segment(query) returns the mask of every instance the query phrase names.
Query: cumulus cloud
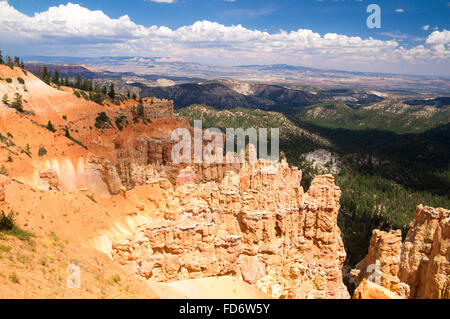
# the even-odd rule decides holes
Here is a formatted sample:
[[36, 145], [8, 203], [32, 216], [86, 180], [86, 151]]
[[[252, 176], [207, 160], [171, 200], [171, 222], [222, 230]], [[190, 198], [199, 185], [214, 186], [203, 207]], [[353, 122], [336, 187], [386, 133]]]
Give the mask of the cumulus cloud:
[[404, 11], [404, 9], [400, 8], [399, 8], [394, 11], [398, 13], [403, 13]]
[[163, 26], [153, 26], [147, 27], [134, 23], [127, 15], [114, 19], [99, 11], [90, 10], [79, 5], [70, 3], [49, 8], [47, 11], [28, 16], [18, 11], [5, 1], [0, 3], [0, 37], [4, 43], [19, 44], [23, 47], [38, 48], [44, 54], [46, 49], [62, 54], [109, 55], [174, 56], [189, 60], [223, 64], [256, 63], [287, 63], [311, 65], [327, 67], [342, 67], [346, 65], [365, 66], [370, 63], [402, 62], [417, 63], [441, 60], [448, 61], [450, 40], [449, 31], [436, 31], [429, 35], [425, 43], [411, 49], [404, 48], [395, 40], [384, 41], [371, 38], [366, 39], [333, 33], [322, 34], [306, 29], [270, 33], [259, 30], [252, 30], [239, 25], [226, 26], [212, 21], [198, 21], [191, 25], [173, 29]]
[[421, 29], [425, 31], [428, 31], [430, 27], [430, 25], [424, 25], [424, 27], [423, 25]]
[[435, 31], [431, 33], [428, 37], [426, 41], [427, 44], [434, 45], [439, 44], [443, 44], [448, 46], [450, 43], [450, 31], [446, 30], [442, 30], [444, 31]]

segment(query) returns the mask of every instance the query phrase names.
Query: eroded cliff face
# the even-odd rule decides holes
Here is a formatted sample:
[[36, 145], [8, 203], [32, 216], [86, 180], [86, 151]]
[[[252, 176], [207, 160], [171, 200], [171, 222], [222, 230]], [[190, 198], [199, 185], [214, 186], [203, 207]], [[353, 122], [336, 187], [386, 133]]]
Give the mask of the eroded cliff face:
[[348, 292], [342, 281], [342, 266], [346, 256], [336, 219], [339, 208], [340, 189], [335, 185], [333, 176], [320, 176], [315, 179], [306, 194], [300, 186], [301, 172], [296, 168], [289, 168], [285, 162], [278, 164], [261, 162], [242, 166], [238, 173], [227, 171], [221, 183], [211, 182], [194, 184], [194, 169], [185, 169], [177, 179], [179, 185], [175, 189], [163, 177], [153, 182], [158, 191], [164, 190], [163, 200], [157, 199], [163, 217], [141, 225], [129, 238], [113, 243], [111, 254], [116, 261], [126, 265], [143, 277], [160, 281], [172, 281], [205, 277], [230, 275], [240, 278], [276, 298], [349, 298]]
[[411, 227], [402, 245], [400, 231], [383, 232], [378, 230], [374, 231], [371, 241], [368, 255], [356, 267], [352, 272], [358, 282], [368, 278], [400, 296], [410, 298], [450, 298], [450, 211], [440, 208], [432, 208], [421, 205], [417, 207]]
[[138, 106], [132, 107], [135, 114], [141, 113], [145, 120], [157, 119], [166, 118], [172, 118], [174, 114], [174, 106], [173, 102], [165, 99], [160, 99], [154, 97], [150, 98], [144, 98], [142, 101], [142, 110], [138, 110]]
[[399, 276], [400, 280], [408, 284], [410, 288], [409, 298], [450, 298], [450, 211], [440, 208], [435, 208], [419, 206], [416, 211], [413, 222], [403, 245], [401, 257]]

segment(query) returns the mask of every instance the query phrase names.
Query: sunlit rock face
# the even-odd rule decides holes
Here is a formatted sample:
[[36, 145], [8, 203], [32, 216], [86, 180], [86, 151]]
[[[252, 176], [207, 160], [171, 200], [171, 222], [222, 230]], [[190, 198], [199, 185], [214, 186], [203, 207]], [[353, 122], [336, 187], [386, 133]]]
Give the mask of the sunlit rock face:
[[274, 163], [260, 161], [255, 164], [245, 164], [237, 171], [225, 171], [221, 182], [195, 183], [195, 169], [185, 168], [177, 179], [177, 188], [168, 187], [165, 179], [161, 178], [160, 187], [165, 193], [166, 202], [158, 200], [164, 219], [153, 220], [140, 226], [135, 235], [112, 244], [112, 256], [117, 261], [128, 266], [143, 277], [164, 282], [204, 277], [230, 275], [240, 278], [276, 298], [350, 298], [342, 279], [342, 266], [346, 256], [337, 222], [341, 190], [334, 184], [334, 178], [330, 175], [317, 177], [306, 194], [300, 186], [302, 172], [296, 168], [289, 168], [286, 162]]
[[[401, 244], [401, 231], [392, 231], [388, 233], [377, 230], [374, 231], [368, 254], [356, 267], [352, 273], [358, 281], [371, 277], [383, 287], [403, 297], [412, 298], [434, 299], [439, 298], [450, 299], [450, 211], [440, 208], [433, 208], [420, 205], [417, 208], [409, 231], [404, 242]], [[376, 265], [379, 273], [375, 277], [373, 271], [367, 271], [369, 265]]]

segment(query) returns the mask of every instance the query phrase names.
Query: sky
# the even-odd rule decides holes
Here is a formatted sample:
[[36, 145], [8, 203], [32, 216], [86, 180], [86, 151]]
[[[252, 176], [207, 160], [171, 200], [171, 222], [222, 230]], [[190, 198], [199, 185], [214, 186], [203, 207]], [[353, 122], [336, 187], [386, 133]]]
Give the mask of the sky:
[[[214, 65], [273, 64], [281, 63], [319, 68], [358, 71], [369, 71], [450, 76], [450, 0], [276, 0], [129, 0], [125, 1], [97, 0], [64, 1], [50, 0], [0, 0], [0, 49], [15, 55], [88, 56], [156, 56]], [[369, 28], [366, 23], [368, 16], [367, 7], [374, 3], [381, 8], [381, 28]]]

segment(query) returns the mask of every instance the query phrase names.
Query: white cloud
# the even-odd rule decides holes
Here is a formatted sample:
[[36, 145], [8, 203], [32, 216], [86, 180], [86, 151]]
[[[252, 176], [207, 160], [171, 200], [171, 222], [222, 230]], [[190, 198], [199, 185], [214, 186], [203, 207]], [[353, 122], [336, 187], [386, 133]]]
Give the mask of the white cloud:
[[430, 29], [430, 25], [424, 25], [424, 27], [423, 25], [421, 29], [427, 31]]
[[446, 30], [442, 30], [444, 31], [435, 31], [431, 33], [428, 37], [426, 41], [426, 43], [430, 45], [443, 44], [449, 46], [450, 42], [450, 31]]
[[191, 25], [173, 29], [163, 26], [146, 27], [135, 23], [126, 15], [116, 19], [110, 18], [101, 11], [94, 11], [72, 3], [49, 8], [46, 12], [37, 13], [30, 17], [21, 13], [5, 2], [0, 2], [0, 36], [2, 43], [32, 50], [40, 50], [34, 54], [63, 55], [73, 54], [84, 55], [112, 55], [175, 56], [187, 60], [218, 64], [271, 63], [282, 63], [301, 64], [320, 67], [341, 68], [346, 67], [379, 70], [379, 66], [395, 63], [424, 63], [440, 61], [448, 64], [450, 55], [449, 46], [450, 40], [449, 31], [435, 31], [429, 36], [424, 44], [411, 49], [404, 48], [395, 40], [384, 41], [371, 38], [365, 39], [334, 33], [320, 34], [307, 29], [300, 29], [290, 32], [282, 30], [275, 33], [248, 29], [240, 25], [226, 26], [212, 21], [198, 21]]
[[394, 11], [398, 13], [403, 13], [404, 11], [404, 9], [400, 8], [399, 8]]

